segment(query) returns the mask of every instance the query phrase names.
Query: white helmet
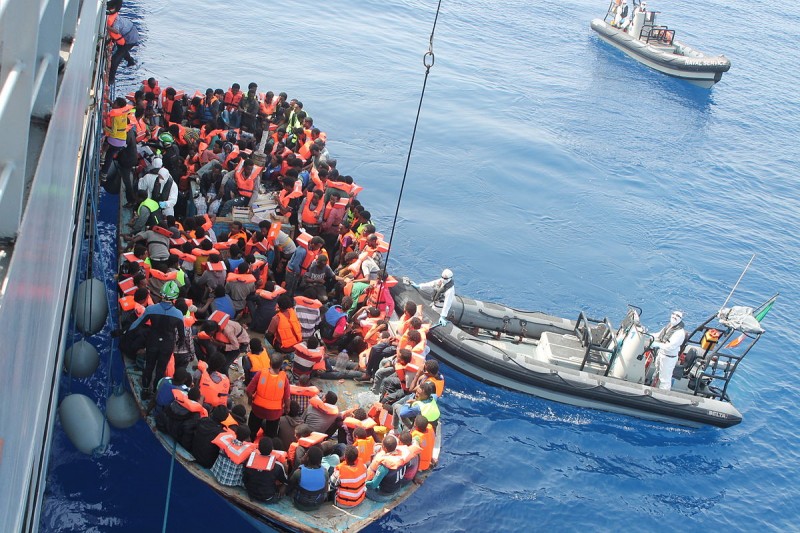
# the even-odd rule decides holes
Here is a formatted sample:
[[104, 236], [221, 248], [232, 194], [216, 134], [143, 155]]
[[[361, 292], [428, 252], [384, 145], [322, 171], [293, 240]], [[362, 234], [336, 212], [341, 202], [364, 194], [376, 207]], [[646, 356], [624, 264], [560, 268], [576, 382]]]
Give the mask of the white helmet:
[[449, 280], [453, 278], [453, 273], [449, 268], [448, 270], [447, 268], [442, 271], [441, 276], [444, 280]]
[[159, 169], [163, 167], [163, 162], [161, 158], [159, 157], [154, 157], [151, 164], [154, 169]]

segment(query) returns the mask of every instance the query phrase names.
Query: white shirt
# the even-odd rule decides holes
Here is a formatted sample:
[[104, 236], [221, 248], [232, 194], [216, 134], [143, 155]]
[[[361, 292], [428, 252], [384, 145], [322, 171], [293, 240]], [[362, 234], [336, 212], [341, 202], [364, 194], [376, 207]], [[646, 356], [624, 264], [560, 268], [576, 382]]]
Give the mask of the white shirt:
[[[444, 292], [444, 300], [440, 314], [441, 317], [446, 319], [454, 300], [455, 292], [455, 287], [454, 285]], [[443, 278], [438, 278], [438, 279], [428, 282], [420, 284], [419, 288], [428, 292], [432, 295], [446, 282]]]

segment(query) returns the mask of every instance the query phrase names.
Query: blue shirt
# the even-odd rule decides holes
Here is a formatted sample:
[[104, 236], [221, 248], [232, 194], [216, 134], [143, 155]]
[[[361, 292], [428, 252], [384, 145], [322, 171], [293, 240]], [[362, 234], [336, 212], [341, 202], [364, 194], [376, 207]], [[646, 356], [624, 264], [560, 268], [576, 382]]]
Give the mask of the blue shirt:
[[301, 269], [302, 265], [307, 253], [307, 250], [301, 246], [298, 246], [295, 251], [290, 260], [286, 269], [294, 273], [299, 273]]
[[228, 314], [231, 318], [235, 316], [236, 313], [230, 296], [226, 295], [223, 297], [216, 297], [212, 305], [214, 309], [222, 312]]

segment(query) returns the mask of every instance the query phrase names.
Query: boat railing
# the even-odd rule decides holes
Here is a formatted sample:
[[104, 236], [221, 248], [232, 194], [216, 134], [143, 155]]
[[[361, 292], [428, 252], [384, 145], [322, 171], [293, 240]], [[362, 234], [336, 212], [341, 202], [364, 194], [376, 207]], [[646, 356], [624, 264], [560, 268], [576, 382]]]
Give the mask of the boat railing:
[[[716, 315], [713, 315], [689, 334], [680, 351], [684, 356], [684, 372], [690, 381], [690, 388], [694, 390], [692, 394], [730, 402], [727, 389], [740, 363], [760, 338], [762, 333], [744, 334], [733, 328], [716, 324]], [[743, 339], [749, 339], [744, 349], [739, 347]], [[734, 341], [735, 334], [743, 336], [741, 340], [737, 337]], [[736, 352], [730, 350], [736, 348]]]
[[584, 370], [587, 363], [599, 364], [605, 367], [604, 375], [608, 375], [617, 352], [617, 345], [615, 331], [608, 318], [600, 319], [589, 318], [585, 313], [580, 312], [574, 331], [575, 336], [580, 340], [581, 344], [585, 349], [584, 357], [579, 370]]
[[639, 39], [644, 40], [646, 44], [651, 44], [651, 42], [667, 45], [672, 45], [674, 40], [675, 30], [670, 29], [666, 26], [662, 25], [651, 25], [645, 24], [642, 28], [640, 34]]
[[603, 20], [607, 23], [609, 22], [609, 17], [612, 22], [615, 17], [615, 13], [616, 3], [614, 0], [611, 0], [608, 7], [606, 15], [605, 15]]

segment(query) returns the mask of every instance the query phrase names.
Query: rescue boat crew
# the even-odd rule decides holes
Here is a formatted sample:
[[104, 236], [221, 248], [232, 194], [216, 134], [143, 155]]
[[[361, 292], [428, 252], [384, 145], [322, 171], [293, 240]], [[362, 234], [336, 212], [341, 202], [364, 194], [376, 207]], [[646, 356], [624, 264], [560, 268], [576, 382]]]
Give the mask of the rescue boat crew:
[[658, 350], [656, 361], [656, 371], [658, 388], [664, 390], [670, 390], [672, 385], [672, 374], [677, 362], [680, 349], [686, 337], [682, 311], [674, 310], [671, 315], [669, 324], [662, 328], [656, 335], [651, 347]]
[[441, 278], [435, 280], [417, 285], [416, 283], [410, 282], [411, 286], [418, 289], [428, 291], [433, 293], [432, 302], [437, 303], [441, 300], [442, 304], [438, 325], [443, 326], [448, 324], [447, 316], [454, 300], [455, 292], [453, 277], [453, 272], [447, 268], [442, 271]]

